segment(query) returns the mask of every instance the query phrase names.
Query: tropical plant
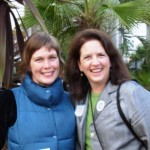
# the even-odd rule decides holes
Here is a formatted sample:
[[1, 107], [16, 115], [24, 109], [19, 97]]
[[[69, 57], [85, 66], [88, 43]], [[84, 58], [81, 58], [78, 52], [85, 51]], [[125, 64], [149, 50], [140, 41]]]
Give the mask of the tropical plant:
[[[150, 25], [150, 0], [136, 0], [127, 2], [114, 0], [75, 0], [77, 1], [71, 0], [44, 0], [46, 1], [40, 0], [34, 0], [32, 1], [39, 11], [44, 21], [49, 32], [58, 38], [61, 44], [63, 50], [67, 49], [68, 44], [74, 33], [80, 30], [91, 27], [106, 31], [110, 34], [121, 25], [127, 29], [131, 29], [135, 24], [139, 22], [143, 22]], [[25, 10], [25, 15], [23, 19], [24, 23], [27, 28], [31, 27], [37, 24], [35, 19], [28, 9]]]
[[137, 72], [132, 72], [134, 71], [131, 72], [132, 74], [133, 79], [135, 79], [148, 90], [150, 91], [150, 72], [142, 71], [144, 70], [140, 70]]
[[149, 42], [146, 40], [142, 38], [139, 38], [142, 43], [142, 45], [138, 46], [136, 52], [135, 50], [135, 54], [132, 54], [130, 58], [131, 59], [130, 64], [129, 62], [131, 72], [134, 78], [138, 80], [141, 84], [149, 90], [150, 90], [150, 42]]
[[[14, 59], [15, 55], [22, 52], [22, 50], [24, 42], [24, 38], [23, 33], [28, 33], [24, 31], [26, 30], [22, 30], [19, 25], [18, 21], [12, 9], [16, 9], [17, 11], [17, 6], [14, 5], [14, 1], [6, 0], [0, 0], [0, 88], [2, 85], [6, 88], [10, 88], [9, 87], [12, 82], [12, 78], [14, 65]], [[30, 1], [31, 0], [17, 0], [15, 1], [23, 5], [23, 2], [26, 2], [25, 3], [34, 15], [41, 27], [46, 33], [47, 31], [47, 30], [40, 15], [37, 10], [34, 6]], [[12, 29], [12, 28], [11, 15], [13, 19], [15, 24], [15, 30]], [[27, 35], [28, 34], [24, 35], [27, 36]], [[14, 41], [16, 40], [17, 42]]]
[[137, 47], [137, 49], [134, 54], [131, 55], [130, 60], [131, 58], [130, 64], [131, 64], [135, 61], [140, 63], [140, 68], [139, 66], [138, 70], [143, 70], [141, 71], [149, 72], [150, 74], [150, 42], [142, 38], [139, 38], [139, 40], [140, 40], [142, 44]]
[[120, 27], [119, 30], [122, 37], [122, 43], [120, 45], [120, 50], [122, 55], [128, 57], [129, 57], [130, 53], [130, 51], [133, 51], [132, 47], [133, 49], [133, 44], [131, 40], [131, 36], [132, 36], [129, 32], [122, 27]]
[[[78, 31], [83, 29], [93, 27], [91, 28], [96, 28], [109, 32], [107, 33], [112, 33], [112, 31], [121, 25], [128, 29], [129, 29], [139, 22], [143, 22], [149, 24], [150, 24], [150, 0], [137, 0], [129, 2], [124, 1], [120, 0], [120, 2], [116, 0], [75, 0], [77, 1], [71, 0], [38, 0], [17, 0], [15, 1], [21, 4], [25, 3], [27, 7], [26, 10], [24, 19], [25, 27], [32, 27], [33, 25], [38, 26], [40, 30], [44, 30], [44, 32], [48, 32], [52, 34], [58, 38], [61, 44], [62, 49], [66, 52], [67, 47], [70, 40], [73, 34]], [[1, 0], [0, 3], [0, 51], [1, 55], [0, 56], [0, 83], [2, 83], [8, 87], [11, 82], [14, 64], [14, 55], [15, 55], [13, 43], [13, 37], [10, 18], [10, 14], [12, 15], [16, 25], [16, 29], [17, 43], [19, 46], [18, 51], [21, 52], [24, 41], [23, 40], [22, 31], [25, 31], [21, 29], [15, 16], [11, 10], [16, 8], [16, 6], [12, 4], [12, 0]], [[40, 13], [36, 10], [38, 9]]]

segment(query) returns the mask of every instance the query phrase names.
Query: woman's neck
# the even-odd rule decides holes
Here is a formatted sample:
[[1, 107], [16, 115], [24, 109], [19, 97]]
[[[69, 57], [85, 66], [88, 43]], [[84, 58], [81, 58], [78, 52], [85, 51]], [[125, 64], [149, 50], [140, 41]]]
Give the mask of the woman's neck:
[[92, 85], [91, 90], [92, 93], [97, 94], [101, 93], [105, 87], [105, 84], [101, 84], [103, 85]]

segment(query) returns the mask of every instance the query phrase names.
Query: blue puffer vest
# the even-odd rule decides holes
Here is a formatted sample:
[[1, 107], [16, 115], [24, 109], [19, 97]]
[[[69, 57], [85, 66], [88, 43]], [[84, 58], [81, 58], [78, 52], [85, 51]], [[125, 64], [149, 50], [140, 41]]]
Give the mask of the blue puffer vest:
[[14, 125], [9, 128], [8, 135], [8, 149], [11, 150], [74, 150], [74, 146], [75, 138], [74, 140], [75, 130], [75, 122], [74, 109], [71, 103], [68, 95], [63, 89], [62, 85], [62, 81], [59, 77], [54, 84], [48, 87], [42, 87], [33, 82], [28, 75], [27, 75], [20, 87], [14, 88], [12, 90], [15, 96], [17, 108], [17, 119]]

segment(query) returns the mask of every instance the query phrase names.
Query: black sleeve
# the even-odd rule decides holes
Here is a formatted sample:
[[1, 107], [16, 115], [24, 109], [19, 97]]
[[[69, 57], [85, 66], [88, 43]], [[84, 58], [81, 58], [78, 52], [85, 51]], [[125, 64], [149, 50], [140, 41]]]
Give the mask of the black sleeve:
[[1, 93], [0, 94], [0, 150], [2, 149], [5, 143], [6, 137], [7, 137], [8, 129], [11, 126], [15, 123], [17, 115], [16, 107], [16, 103], [14, 95], [12, 91], [10, 90], [6, 90]]

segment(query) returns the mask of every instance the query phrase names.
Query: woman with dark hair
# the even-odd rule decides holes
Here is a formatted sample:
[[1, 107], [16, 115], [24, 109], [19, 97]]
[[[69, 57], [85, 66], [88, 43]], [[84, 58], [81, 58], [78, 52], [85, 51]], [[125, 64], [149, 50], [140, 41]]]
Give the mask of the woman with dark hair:
[[[76, 109], [75, 111], [77, 122], [77, 131], [78, 137], [77, 146], [76, 150], [118, 150], [122, 149], [127, 150], [133, 150], [150, 149], [150, 119], [149, 115], [150, 111], [150, 92], [145, 89], [139, 84], [132, 80], [129, 72], [119, 52], [115, 47], [112, 42], [110, 37], [105, 33], [96, 29], [87, 29], [82, 31], [78, 32], [72, 40], [67, 62], [66, 63], [66, 78], [69, 85], [68, 89], [76, 105]], [[117, 104], [117, 90], [121, 96], [118, 98], [124, 115], [131, 127], [134, 131], [135, 135], [129, 129], [120, 115]], [[120, 92], [118, 88], [118, 87], [120, 87]]]
[[[23, 79], [21, 83], [21, 86], [14, 88], [6, 90], [0, 94], [0, 149], [2, 149], [7, 137], [8, 150], [74, 150], [75, 119], [74, 108], [71, 102], [70, 97], [67, 92], [64, 91], [60, 75], [62, 71], [63, 66], [63, 62], [60, 55], [60, 47], [58, 42], [54, 37], [44, 33], [38, 33], [34, 34], [29, 38], [25, 44], [22, 56], [22, 60], [20, 66], [20, 72], [23, 76]], [[67, 115], [67, 121], [64, 121], [66, 118]]]

